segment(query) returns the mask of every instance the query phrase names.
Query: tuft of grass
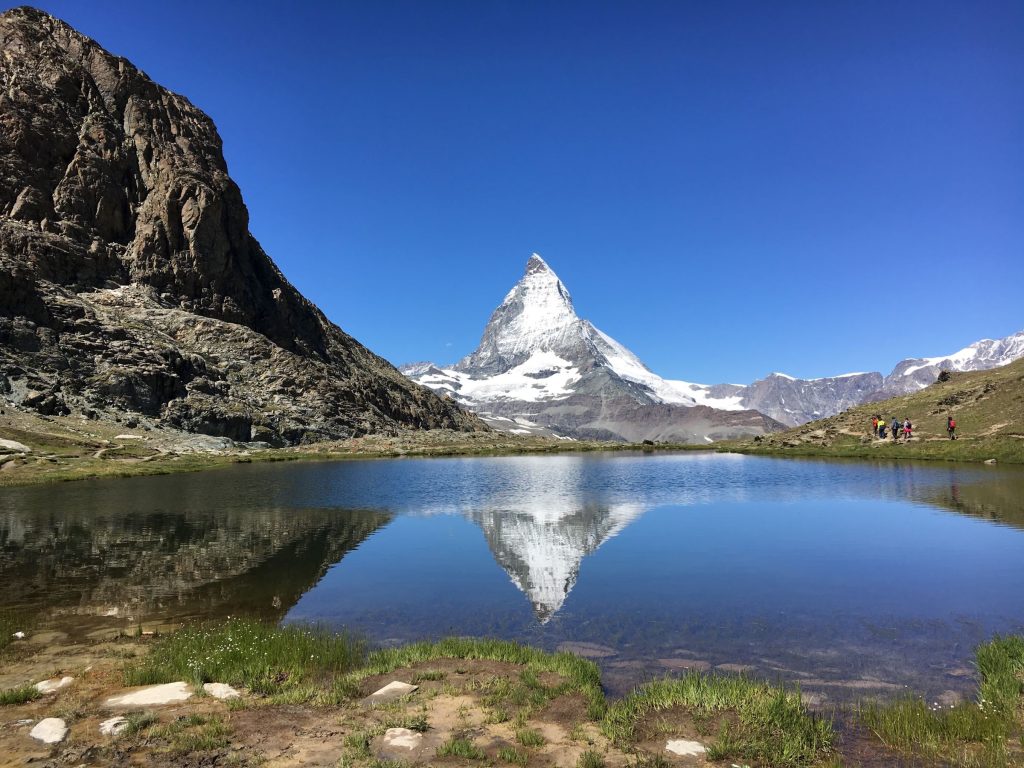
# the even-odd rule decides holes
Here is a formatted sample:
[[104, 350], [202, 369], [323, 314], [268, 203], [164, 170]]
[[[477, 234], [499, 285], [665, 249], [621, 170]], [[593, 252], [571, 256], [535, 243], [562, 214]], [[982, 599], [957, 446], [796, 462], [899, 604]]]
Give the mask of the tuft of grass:
[[485, 753], [466, 738], [453, 736], [439, 747], [436, 754], [439, 757], [449, 756], [480, 760], [487, 758]]
[[159, 640], [148, 655], [127, 667], [124, 675], [126, 685], [144, 685], [186, 680], [197, 686], [214, 681], [244, 686], [254, 693], [271, 696], [281, 696], [287, 703], [314, 702], [329, 704], [337, 697], [351, 692], [351, 687], [334, 685], [365, 659], [365, 642], [346, 633], [338, 634], [316, 627], [292, 626], [281, 627], [251, 619], [232, 619], [218, 624], [187, 627]]
[[532, 729], [523, 728], [516, 731], [515, 738], [521, 744], [526, 747], [537, 747], [541, 746], [545, 743], [545, 739], [541, 733]]
[[179, 717], [165, 726], [152, 727], [148, 732], [151, 738], [169, 742], [169, 751], [177, 755], [182, 755], [196, 752], [222, 749], [229, 744], [227, 736], [231, 731], [218, 716], [208, 717], [196, 714]]
[[126, 722], [124, 728], [120, 731], [119, 736], [124, 737], [133, 736], [154, 725], [158, 722], [158, 717], [155, 713], [148, 711], [134, 712], [126, 716]]
[[[601, 685], [597, 664], [569, 653], [547, 653], [538, 649], [509, 641], [484, 638], [447, 638], [436, 642], [422, 642], [400, 647], [377, 650], [370, 654], [366, 664], [350, 676], [350, 680], [357, 681], [369, 676], [386, 674], [396, 669], [439, 659], [478, 659], [504, 662], [524, 666], [518, 686], [508, 683], [508, 690], [492, 691], [488, 706], [494, 706], [511, 696], [510, 703], [521, 706], [541, 704], [549, 698], [566, 693], [580, 693], [586, 698], [589, 716], [596, 720], [604, 715], [606, 704]], [[547, 672], [555, 672], [565, 681], [562, 685], [550, 688], [541, 686], [538, 675]], [[505, 684], [495, 681], [496, 686]]]
[[499, 749], [497, 753], [498, 759], [508, 763], [524, 766], [528, 765], [529, 760], [529, 756], [525, 753], [518, 750], [513, 747], [506, 746]]
[[423, 713], [418, 715], [404, 715], [385, 719], [384, 724], [385, 728], [403, 728], [421, 733], [423, 733], [429, 730], [429, 725], [426, 717]]
[[985, 768], [1001, 768], [1010, 764], [1006, 746], [1016, 737], [1024, 739], [1024, 723], [1020, 714], [1024, 699], [1024, 636], [997, 637], [976, 649], [977, 665], [982, 678], [977, 702], [966, 702], [947, 708], [929, 704], [918, 697], [908, 696], [887, 705], [869, 704], [860, 710], [860, 718], [885, 744], [900, 751], [950, 763], [956, 766], [981, 766]]
[[27, 684], [14, 688], [0, 691], [0, 706], [5, 706], [23, 704], [36, 699], [42, 695], [33, 684]]
[[709, 756], [718, 759], [750, 760], [775, 766], [794, 768], [813, 764], [830, 756], [833, 736], [832, 723], [809, 713], [801, 702], [799, 692], [741, 676], [721, 676], [692, 672], [680, 678], [654, 681], [641, 687], [610, 707], [602, 725], [604, 732], [616, 745], [627, 748], [635, 742], [637, 724], [648, 715], [680, 706], [697, 719], [729, 715], [725, 722], [736, 721], [720, 730], [718, 737], [709, 747]]
[[436, 670], [423, 670], [414, 674], [410, 682], [417, 685], [425, 681], [440, 681], [445, 679], [447, 675], [444, 671]]
[[577, 762], [577, 768], [605, 768], [605, 763], [601, 755], [594, 751], [588, 750], [583, 753], [579, 758]]

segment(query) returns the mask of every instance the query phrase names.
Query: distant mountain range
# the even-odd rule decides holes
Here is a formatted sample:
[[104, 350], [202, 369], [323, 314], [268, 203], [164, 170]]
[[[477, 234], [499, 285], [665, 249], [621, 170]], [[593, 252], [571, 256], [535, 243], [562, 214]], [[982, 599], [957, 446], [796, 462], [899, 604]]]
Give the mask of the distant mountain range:
[[523, 276], [492, 314], [477, 350], [448, 369], [431, 363], [412, 363], [399, 369], [414, 380], [476, 412], [493, 427], [519, 433], [549, 432], [566, 437], [702, 442], [763, 433], [841, 412], [855, 405], [915, 391], [933, 382], [941, 370], [967, 371], [995, 367], [1024, 356], [1024, 331], [1000, 340], [982, 340], [949, 356], [905, 359], [887, 376], [877, 372], [844, 374], [820, 379], [800, 379], [776, 372], [748, 385], [725, 384], [709, 385], [662, 378], [650, 370], [635, 354], [576, 314], [567, 288], [541, 257], [533, 253]]

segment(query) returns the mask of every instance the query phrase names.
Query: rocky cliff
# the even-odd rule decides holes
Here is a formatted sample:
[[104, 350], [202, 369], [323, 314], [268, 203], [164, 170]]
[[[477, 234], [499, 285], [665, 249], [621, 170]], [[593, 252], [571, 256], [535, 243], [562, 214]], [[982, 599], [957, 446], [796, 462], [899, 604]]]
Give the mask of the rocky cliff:
[[239, 189], [229, 176], [214, 123], [186, 99], [159, 86], [126, 60], [112, 55], [59, 20], [31, 8], [17, 8], [0, 14], [0, 394], [9, 401], [45, 413], [75, 412], [277, 445], [412, 428], [484, 429], [483, 424], [451, 403], [412, 383], [325, 318], [284, 277], [248, 230], [248, 214]]

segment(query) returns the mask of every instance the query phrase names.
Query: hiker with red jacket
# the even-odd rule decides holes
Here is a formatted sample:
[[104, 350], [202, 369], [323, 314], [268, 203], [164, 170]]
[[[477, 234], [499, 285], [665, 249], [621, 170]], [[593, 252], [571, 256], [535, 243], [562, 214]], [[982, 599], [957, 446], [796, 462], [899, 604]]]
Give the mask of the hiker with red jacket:
[[947, 418], [947, 432], [949, 436], [949, 439], [953, 440], [957, 439], [955, 431], [956, 429], [956, 423], [954, 418], [950, 414]]

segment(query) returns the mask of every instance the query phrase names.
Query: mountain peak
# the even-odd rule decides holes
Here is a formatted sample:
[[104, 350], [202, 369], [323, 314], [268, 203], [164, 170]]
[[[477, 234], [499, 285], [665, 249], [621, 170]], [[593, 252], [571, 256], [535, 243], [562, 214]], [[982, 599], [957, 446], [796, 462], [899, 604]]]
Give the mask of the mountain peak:
[[539, 272], [552, 272], [549, 266], [538, 253], [534, 252], [530, 257], [527, 263], [525, 274], [529, 274]]

